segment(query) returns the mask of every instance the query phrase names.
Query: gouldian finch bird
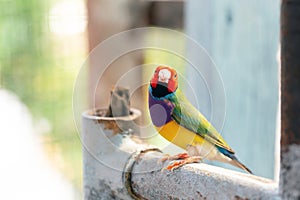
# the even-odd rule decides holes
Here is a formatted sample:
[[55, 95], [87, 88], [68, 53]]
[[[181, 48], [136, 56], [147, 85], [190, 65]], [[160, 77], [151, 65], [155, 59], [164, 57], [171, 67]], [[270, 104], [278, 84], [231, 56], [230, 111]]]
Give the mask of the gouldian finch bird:
[[230, 164], [240, 168], [252, 174], [252, 172], [243, 164], [239, 161], [235, 155], [235, 153], [218, 132], [204, 116], [191, 104], [178, 87], [178, 76], [176, 70], [168, 66], [158, 66], [155, 71], [150, 83], [149, 90], [149, 109], [152, 122], [159, 134], [172, 143], [184, 149], [188, 153], [183, 153], [173, 156], [165, 157], [170, 160], [179, 160], [164, 168], [172, 171], [186, 164], [191, 163], [199, 162], [203, 159], [214, 160]]

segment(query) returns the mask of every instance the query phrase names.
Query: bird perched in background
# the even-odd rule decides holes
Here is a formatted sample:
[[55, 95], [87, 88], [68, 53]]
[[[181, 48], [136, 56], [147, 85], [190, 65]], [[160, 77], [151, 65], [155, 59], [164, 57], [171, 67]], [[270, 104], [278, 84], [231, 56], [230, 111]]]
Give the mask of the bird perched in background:
[[178, 76], [176, 70], [167, 66], [158, 66], [155, 71], [150, 83], [149, 90], [149, 109], [152, 121], [159, 133], [170, 142], [186, 150], [188, 153], [183, 153], [173, 156], [167, 156], [164, 160], [179, 160], [166, 167], [165, 169], [172, 170], [176, 169], [186, 164], [191, 163], [199, 162], [203, 159], [215, 160], [233, 165], [242, 169], [252, 174], [252, 172], [243, 164], [237, 159], [234, 152], [217, 131], [210, 123], [187, 99], [178, 87]]

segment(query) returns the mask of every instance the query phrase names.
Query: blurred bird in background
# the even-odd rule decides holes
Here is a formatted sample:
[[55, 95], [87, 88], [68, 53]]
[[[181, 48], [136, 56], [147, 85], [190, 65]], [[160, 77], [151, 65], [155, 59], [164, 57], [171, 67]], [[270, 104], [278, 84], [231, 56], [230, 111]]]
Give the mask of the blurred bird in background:
[[188, 153], [183, 153], [173, 156], [168, 156], [162, 160], [180, 160], [173, 163], [166, 167], [167, 170], [174, 170], [186, 164], [191, 163], [199, 162], [203, 159], [215, 160], [233, 165], [242, 169], [252, 174], [252, 172], [243, 164], [237, 159], [234, 152], [214, 127], [210, 123], [187, 99], [178, 87], [178, 76], [176, 70], [168, 66], [158, 66], [155, 71], [150, 83], [149, 90], [149, 109], [152, 121], [155, 127], [162, 136], [172, 143], [186, 150]]

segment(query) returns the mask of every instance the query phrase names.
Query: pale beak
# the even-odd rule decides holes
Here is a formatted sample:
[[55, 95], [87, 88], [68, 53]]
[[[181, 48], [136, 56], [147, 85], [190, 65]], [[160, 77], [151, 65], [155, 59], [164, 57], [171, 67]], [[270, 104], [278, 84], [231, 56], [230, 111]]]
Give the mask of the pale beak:
[[159, 77], [158, 81], [168, 83], [168, 82], [171, 77], [171, 72], [167, 69], [164, 69], [160, 70], [158, 75]]

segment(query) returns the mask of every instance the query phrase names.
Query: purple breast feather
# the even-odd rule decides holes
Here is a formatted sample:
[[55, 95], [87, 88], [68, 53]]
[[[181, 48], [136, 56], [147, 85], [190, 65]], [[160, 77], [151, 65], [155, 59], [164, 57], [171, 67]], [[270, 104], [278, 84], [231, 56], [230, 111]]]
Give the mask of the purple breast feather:
[[171, 117], [172, 112], [174, 108], [174, 105], [170, 102], [167, 100], [160, 100], [154, 99], [149, 93], [149, 108], [150, 114], [153, 124], [157, 127], [163, 126], [164, 125], [170, 121], [172, 120]]

